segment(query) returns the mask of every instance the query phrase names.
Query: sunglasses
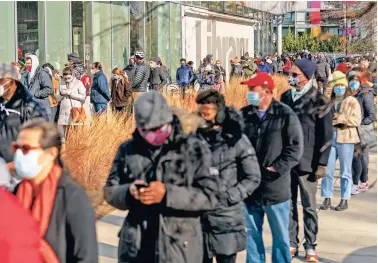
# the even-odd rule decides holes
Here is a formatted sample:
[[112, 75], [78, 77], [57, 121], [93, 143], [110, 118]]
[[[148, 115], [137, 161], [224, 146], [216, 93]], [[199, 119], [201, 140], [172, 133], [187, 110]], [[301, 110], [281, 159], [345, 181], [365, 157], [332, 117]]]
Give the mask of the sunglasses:
[[23, 145], [19, 145], [16, 143], [12, 143], [11, 146], [12, 151], [13, 155], [19, 148], [23, 153], [25, 155], [27, 154], [32, 150], [42, 149], [43, 148], [39, 146], [35, 146], [25, 145], [27, 144]]

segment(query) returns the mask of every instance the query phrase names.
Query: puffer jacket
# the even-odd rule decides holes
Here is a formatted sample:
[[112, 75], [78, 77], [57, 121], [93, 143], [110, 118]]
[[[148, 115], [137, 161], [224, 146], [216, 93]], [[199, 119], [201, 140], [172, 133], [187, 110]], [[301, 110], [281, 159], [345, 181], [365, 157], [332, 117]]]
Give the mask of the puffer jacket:
[[210, 73], [205, 74], [207, 75], [201, 74], [199, 74], [197, 80], [200, 85], [200, 91], [208, 90], [209, 89], [213, 88], [215, 81], [214, 74]]
[[13, 162], [13, 155], [11, 151], [11, 143], [16, 141], [19, 131], [20, 126], [25, 122], [32, 119], [37, 118], [43, 118], [48, 120], [48, 115], [47, 117], [46, 111], [41, 104], [36, 101], [31, 95], [27, 89], [19, 82], [16, 91], [12, 98], [8, 101], [4, 103], [4, 99], [0, 96], [0, 157], [4, 159], [7, 162]]
[[374, 104], [374, 95], [371, 89], [372, 88], [364, 87], [363, 86], [363, 90], [359, 91], [355, 96], [360, 105], [361, 111], [362, 120], [361, 123], [363, 125], [368, 125], [372, 123], [376, 120], [376, 108]]
[[181, 87], [189, 85], [193, 82], [194, 78], [194, 75], [191, 68], [188, 66], [182, 66], [178, 68], [176, 74], [176, 81]]
[[[168, 140], [159, 150], [153, 151], [136, 130], [131, 139], [121, 145], [116, 156], [105, 187], [105, 198], [108, 203], [116, 208], [129, 211], [119, 234], [119, 262], [135, 263], [140, 262], [173, 263], [183, 262], [190, 263], [197, 263], [202, 262], [203, 254], [203, 239], [200, 221], [201, 211], [214, 209], [217, 200], [214, 194], [218, 188], [215, 178], [210, 175], [211, 159], [211, 154], [207, 145], [193, 134], [198, 126], [197, 121], [199, 117], [191, 115], [180, 118], [175, 113], [172, 125], [172, 132]], [[158, 205], [146, 206], [133, 198], [128, 190], [130, 186], [137, 178], [148, 182], [158, 180], [164, 183], [166, 188], [166, 194], [162, 203]]]
[[134, 76], [133, 77], [132, 88], [133, 92], [147, 92], [147, 89], [149, 77], [150, 73], [147, 65], [143, 62], [138, 62], [140, 63], [136, 63], [136, 67]]
[[224, 68], [221, 66], [217, 66], [216, 64], [215, 69], [215, 82], [216, 84], [220, 82], [221, 83], [225, 83], [226, 79], [226, 72]]
[[100, 71], [95, 74], [93, 78], [93, 82], [91, 90], [90, 99], [91, 103], [98, 104], [107, 104], [111, 99], [107, 79], [105, 75], [102, 71]]
[[272, 70], [268, 63], [265, 62], [263, 65], [259, 64], [257, 65], [258, 69], [259, 72], [272, 73]]
[[212, 153], [212, 165], [219, 174], [213, 174], [218, 180], [218, 204], [214, 210], [206, 212], [202, 217], [206, 254], [209, 258], [219, 254], [228, 255], [236, 253], [245, 249], [246, 243], [245, 223], [243, 203], [244, 199], [252, 195], [259, 185], [261, 180], [260, 170], [255, 151], [248, 139], [243, 133], [243, 118], [241, 113], [232, 108], [226, 108], [226, 117], [223, 123], [220, 131], [215, 130], [207, 131], [200, 131], [199, 136], [205, 139], [209, 146]]
[[315, 76], [317, 80], [322, 79], [328, 79], [329, 77], [329, 73], [331, 72], [330, 65], [327, 63], [326, 58], [323, 57], [319, 59], [316, 65], [317, 67], [315, 74]]
[[150, 88], [154, 90], [159, 90], [157, 89], [167, 84], [168, 82], [168, 76], [162, 68], [158, 67], [154, 69], [151, 69], [149, 78]]

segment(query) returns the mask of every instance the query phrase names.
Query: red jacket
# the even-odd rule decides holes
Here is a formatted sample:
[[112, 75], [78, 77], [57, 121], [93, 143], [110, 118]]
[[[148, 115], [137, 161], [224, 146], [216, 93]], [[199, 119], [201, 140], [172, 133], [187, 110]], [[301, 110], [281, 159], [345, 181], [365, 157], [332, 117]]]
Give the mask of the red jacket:
[[1, 213], [0, 220], [0, 263], [42, 263], [42, 259], [40, 253], [40, 245], [39, 228], [36, 221], [32, 217], [27, 210], [23, 208], [21, 204], [15, 196], [7, 191], [6, 189], [0, 186], [0, 209]]
[[283, 72], [288, 73], [289, 73], [292, 66], [292, 64], [290, 60], [288, 59], [287, 59], [284, 64]]

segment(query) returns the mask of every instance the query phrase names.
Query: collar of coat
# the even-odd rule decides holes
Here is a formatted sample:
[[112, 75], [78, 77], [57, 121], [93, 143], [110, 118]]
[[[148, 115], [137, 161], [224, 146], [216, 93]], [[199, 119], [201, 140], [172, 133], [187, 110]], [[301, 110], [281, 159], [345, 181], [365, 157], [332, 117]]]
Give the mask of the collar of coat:
[[[272, 99], [272, 101], [269, 107], [266, 112], [266, 114], [274, 115], [278, 113], [277, 108], [277, 107], [279, 103], [274, 99]], [[245, 108], [248, 113], [248, 115], [252, 115], [254, 114], [258, 115], [258, 107], [251, 105], [249, 105], [245, 107]]]

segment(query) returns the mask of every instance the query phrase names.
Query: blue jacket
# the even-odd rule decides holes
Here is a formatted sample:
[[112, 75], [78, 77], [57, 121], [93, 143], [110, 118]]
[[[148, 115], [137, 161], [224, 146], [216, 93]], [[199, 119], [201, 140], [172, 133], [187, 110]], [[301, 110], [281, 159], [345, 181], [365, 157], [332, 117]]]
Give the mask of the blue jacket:
[[179, 85], [180, 86], [184, 86], [189, 85], [193, 82], [194, 78], [194, 76], [191, 68], [187, 66], [181, 66], [181, 67], [177, 69], [176, 77], [176, 81]]
[[270, 67], [267, 63], [263, 63], [265, 64], [263, 65], [258, 64], [258, 68], [260, 71], [261, 72], [272, 73], [272, 71]]
[[105, 75], [101, 70], [94, 75], [93, 80], [90, 97], [91, 103], [98, 104], [107, 104], [111, 99], [110, 93], [109, 90], [108, 83], [107, 79]]

